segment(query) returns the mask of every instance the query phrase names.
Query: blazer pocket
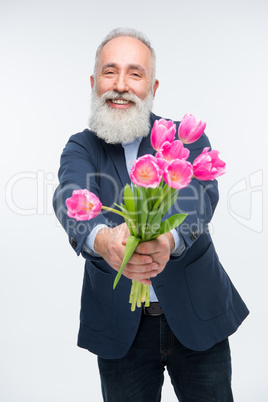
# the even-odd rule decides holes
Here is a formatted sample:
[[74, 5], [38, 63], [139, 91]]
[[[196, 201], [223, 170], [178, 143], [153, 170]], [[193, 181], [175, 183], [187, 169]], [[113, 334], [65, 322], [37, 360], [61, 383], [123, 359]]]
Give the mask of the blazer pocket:
[[230, 279], [221, 265], [212, 242], [206, 252], [196, 261], [185, 268], [185, 273], [191, 299], [192, 305], [198, 317], [202, 320], [209, 320], [218, 317], [226, 312], [231, 302], [231, 297], [232, 293], [231, 288]]
[[112, 313], [112, 278], [111, 274], [102, 271], [92, 263], [87, 264], [87, 268], [85, 271], [81, 300], [81, 307], [80, 318], [81, 324], [95, 330], [105, 330], [110, 324]]

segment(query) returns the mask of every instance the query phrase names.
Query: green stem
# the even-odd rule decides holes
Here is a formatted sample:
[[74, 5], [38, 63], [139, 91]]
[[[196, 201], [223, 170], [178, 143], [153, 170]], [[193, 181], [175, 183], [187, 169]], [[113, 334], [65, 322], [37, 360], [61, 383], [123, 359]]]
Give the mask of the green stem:
[[135, 228], [135, 224], [134, 222], [129, 216], [122, 212], [112, 208], [104, 206], [101, 207], [101, 208], [108, 211], [112, 212], [119, 215], [123, 217], [124, 219], [125, 220], [129, 222], [132, 228], [133, 232], [133, 233], [136, 237], [137, 235]]
[[135, 288], [135, 283], [132, 279], [132, 284], [130, 293], [129, 302], [131, 305], [133, 300]]
[[166, 185], [164, 186], [166, 186], [165, 190], [163, 194], [156, 202], [153, 207], [153, 209], [156, 209], [158, 206], [164, 199], [168, 193], [170, 189], [170, 187]]
[[146, 290], [145, 303], [145, 307], [149, 307], [150, 305], [150, 289], [148, 284]]
[[146, 293], [146, 289], [148, 289], [145, 287], [149, 285], [142, 284], [141, 287], [141, 297], [140, 295], [141, 302], [145, 302]]
[[137, 290], [137, 298], [136, 303], [137, 307], [139, 307], [140, 309], [141, 305], [141, 290], [142, 284], [140, 283], [138, 283]]
[[120, 278], [125, 267], [132, 255], [135, 249], [139, 243], [141, 239], [137, 238], [134, 236], [129, 236], [127, 240], [126, 245], [124, 257], [119, 271], [118, 272], [114, 281], [113, 288], [114, 290]]
[[134, 282], [134, 292], [132, 300], [131, 311], [135, 311], [137, 300], [138, 293], [139, 287], [139, 282], [135, 281]]
[[101, 208], [117, 214], [125, 218], [126, 215], [124, 213], [112, 208], [104, 206], [101, 207]]

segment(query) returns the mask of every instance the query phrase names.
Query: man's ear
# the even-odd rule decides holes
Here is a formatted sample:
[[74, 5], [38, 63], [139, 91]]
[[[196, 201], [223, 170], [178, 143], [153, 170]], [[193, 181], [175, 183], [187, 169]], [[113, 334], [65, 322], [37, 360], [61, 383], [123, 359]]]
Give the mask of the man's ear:
[[91, 75], [90, 78], [90, 83], [92, 90], [94, 86], [94, 75]]
[[153, 86], [153, 96], [155, 96], [156, 91], [159, 86], [159, 82], [156, 78], [154, 85]]

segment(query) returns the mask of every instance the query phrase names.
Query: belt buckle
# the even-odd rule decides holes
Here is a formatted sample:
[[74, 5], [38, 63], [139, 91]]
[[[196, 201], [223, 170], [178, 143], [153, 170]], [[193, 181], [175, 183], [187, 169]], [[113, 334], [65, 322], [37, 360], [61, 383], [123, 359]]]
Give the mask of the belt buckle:
[[[143, 311], [144, 315], [155, 317], [158, 316], [163, 315], [164, 313], [159, 303], [160, 302], [151, 302], [149, 307], [145, 307], [145, 304], [143, 304]], [[147, 312], [150, 310], [154, 310], [154, 306], [152, 305], [157, 305], [158, 309], [156, 309], [160, 312]]]
[[143, 314], [149, 316], [147, 315], [151, 315], [147, 313], [146, 310], [148, 307], [145, 307], [145, 302], [142, 307], [143, 307]]

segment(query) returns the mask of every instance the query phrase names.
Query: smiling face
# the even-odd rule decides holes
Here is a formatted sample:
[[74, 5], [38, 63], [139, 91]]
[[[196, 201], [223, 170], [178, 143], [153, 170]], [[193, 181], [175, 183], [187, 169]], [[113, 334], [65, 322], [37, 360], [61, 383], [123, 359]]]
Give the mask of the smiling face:
[[122, 36], [113, 39], [106, 43], [100, 51], [96, 68], [96, 76], [90, 76], [92, 89], [95, 85], [96, 94], [99, 97], [109, 91], [115, 91], [117, 94], [106, 101], [109, 106], [114, 109], [127, 109], [133, 107], [133, 101], [124, 98], [124, 93], [133, 94], [142, 100], [146, 99], [152, 88], [153, 96], [154, 96], [159, 84], [157, 80], [153, 83], [153, 57], [149, 48], [139, 40], [128, 36]]
[[153, 56], [150, 49], [141, 41], [129, 36], [119, 36], [109, 41], [100, 49], [95, 69], [95, 75], [90, 77], [92, 90], [91, 107], [90, 128], [96, 133], [98, 137], [109, 143], [126, 143], [145, 136], [150, 132], [150, 114], [152, 110], [153, 98], [158, 86], [158, 81], [153, 82], [153, 69], [154, 67]]

